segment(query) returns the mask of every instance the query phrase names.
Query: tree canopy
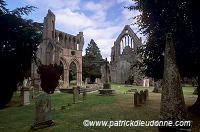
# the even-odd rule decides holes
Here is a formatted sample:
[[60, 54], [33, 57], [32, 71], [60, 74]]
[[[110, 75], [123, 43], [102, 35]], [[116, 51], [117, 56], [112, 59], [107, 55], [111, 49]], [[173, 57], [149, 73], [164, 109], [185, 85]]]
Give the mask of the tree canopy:
[[137, 19], [136, 25], [138, 24], [141, 32], [147, 36], [147, 41], [146, 45], [141, 48], [141, 53], [143, 57], [142, 67], [146, 67], [144, 69], [144, 74], [155, 79], [159, 79], [163, 77], [164, 53], [165, 42], [165, 37], [166, 33], [171, 32], [175, 45], [176, 54], [177, 62], [181, 76], [184, 77], [199, 77], [198, 86], [200, 83], [200, 68], [199, 70], [200, 62], [200, 29], [198, 16], [200, 16], [200, 7], [199, 9], [197, 1], [179, 0], [172, 1], [170, 0], [135, 0], [135, 5], [128, 8], [133, 9], [140, 10], [141, 14], [134, 18]]
[[85, 55], [83, 57], [83, 79], [88, 78], [90, 78], [90, 81], [93, 82], [95, 81], [95, 78], [101, 78], [101, 68], [100, 70], [102, 62], [104, 62], [104, 61], [101, 54], [100, 49], [99, 50], [98, 46], [92, 38], [86, 49]]
[[35, 7], [29, 6], [24, 7], [15, 9], [10, 11], [6, 7], [6, 3], [2, 0], [0, 0], [0, 30], [1, 34], [0, 41], [0, 57], [1, 67], [0, 72], [1, 70], [0, 81], [0, 108], [4, 106], [11, 99], [13, 92], [17, 89], [16, 85], [18, 80], [19, 75], [24, 71], [28, 70], [31, 68], [31, 64], [32, 60], [36, 53], [37, 47], [41, 41], [42, 28], [42, 24], [36, 22], [32, 22], [34, 21], [30, 19], [24, 19], [23, 20], [22, 15], [27, 14], [34, 10]]

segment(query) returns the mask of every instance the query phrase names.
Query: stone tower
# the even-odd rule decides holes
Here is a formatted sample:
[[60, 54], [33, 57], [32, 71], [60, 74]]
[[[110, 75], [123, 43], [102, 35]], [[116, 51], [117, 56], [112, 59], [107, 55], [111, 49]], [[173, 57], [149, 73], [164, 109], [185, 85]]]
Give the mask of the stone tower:
[[[45, 18], [44, 16], [44, 22], [43, 31], [42, 42], [39, 47], [37, 53], [37, 57], [41, 60], [42, 64], [46, 65], [53, 64], [62, 64], [64, 68], [63, 69], [63, 75], [64, 85], [65, 87], [69, 86], [69, 76], [70, 64], [73, 63], [76, 65], [77, 77], [77, 85], [80, 86], [82, 85], [82, 51], [84, 43], [84, 41], [83, 32], [78, 32], [80, 33], [75, 36], [75, 35], [68, 34], [61, 31], [55, 29], [56, 16], [55, 16], [51, 10], [49, 10]], [[39, 77], [36, 71], [37, 69], [36, 65], [32, 63], [32, 78], [36, 79]]]

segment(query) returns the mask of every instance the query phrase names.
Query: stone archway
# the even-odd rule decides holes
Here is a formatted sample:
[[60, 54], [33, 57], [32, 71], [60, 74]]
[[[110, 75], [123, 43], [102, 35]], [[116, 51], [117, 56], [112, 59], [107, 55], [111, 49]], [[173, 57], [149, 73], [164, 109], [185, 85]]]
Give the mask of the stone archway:
[[65, 56], [65, 58], [61, 57], [60, 60], [62, 62], [63, 66], [63, 75], [64, 87], [68, 87], [69, 85], [69, 79], [70, 67], [71, 63], [74, 63], [76, 66], [76, 79], [77, 77], [76, 82], [77, 86], [81, 86], [82, 84], [82, 57], [80, 62], [80, 57], [79, 59], [77, 58], [76, 58], [67, 57], [67, 60]]

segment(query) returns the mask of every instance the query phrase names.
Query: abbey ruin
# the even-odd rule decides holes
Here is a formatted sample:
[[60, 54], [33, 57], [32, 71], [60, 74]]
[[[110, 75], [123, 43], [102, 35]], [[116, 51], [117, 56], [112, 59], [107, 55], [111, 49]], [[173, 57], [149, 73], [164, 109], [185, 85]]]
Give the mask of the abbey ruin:
[[137, 55], [137, 49], [142, 45], [142, 41], [140, 37], [140, 40], [137, 36], [130, 27], [131, 26], [126, 25], [114, 43], [114, 45], [111, 49], [111, 59], [109, 67], [109, 76], [108, 80], [112, 83], [132, 84], [139, 85], [143, 85], [143, 78], [139, 73], [139, 71], [135, 65], [138, 58]]
[[[82, 85], [82, 51], [84, 43], [84, 41], [83, 32], [79, 32], [76, 36], [69, 34], [65, 33], [56, 29], [55, 28], [56, 17], [55, 16], [51, 10], [48, 10], [48, 13], [44, 19], [43, 35], [42, 39], [42, 43], [41, 43], [37, 52], [37, 57], [41, 60], [42, 64], [46, 65], [51, 64], [62, 64], [64, 69], [63, 70], [63, 76], [64, 86], [69, 86], [69, 74], [70, 66], [73, 62], [76, 66], [77, 76], [77, 85], [80, 86]], [[37, 72], [37, 67], [33, 62], [32, 67], [31, 74], [32, 78], [37, 79], [39, 79], [39, 76]]]

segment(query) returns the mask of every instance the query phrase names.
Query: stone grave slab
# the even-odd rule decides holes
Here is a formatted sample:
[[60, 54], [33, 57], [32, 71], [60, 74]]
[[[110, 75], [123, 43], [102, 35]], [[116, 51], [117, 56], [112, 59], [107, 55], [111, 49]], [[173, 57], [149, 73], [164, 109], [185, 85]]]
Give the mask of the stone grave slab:
[[36, 102], [35, 100], [36, 107], [35, 122], [31, 127], [31, 129], [35, 129], [42, 128], [44, 127], [53, 125], [54, 123], [52, 119], [51, 108], [51, 100], [50, 96], [46, 93], [42, 93], [37, 96], [36, 97]]

